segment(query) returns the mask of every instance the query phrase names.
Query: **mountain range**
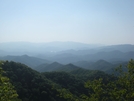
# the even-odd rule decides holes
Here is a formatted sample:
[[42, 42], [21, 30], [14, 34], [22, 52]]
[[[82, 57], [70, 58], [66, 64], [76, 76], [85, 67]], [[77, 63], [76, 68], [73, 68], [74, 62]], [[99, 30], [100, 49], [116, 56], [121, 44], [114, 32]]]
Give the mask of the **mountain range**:
[[69, 64], [72, 65], [70, 64], [86, 69], [97, 70], [108, 71], [112, 68], [115, 67], [116, 64], [120, 64], [125, 63], [131, 59], [134, 59], [134, 45], [127, 44], [117, 45], [113, 45], [105, 46], [94, 44], [86, 44], [74, 42], [59, 42], [41, 43], [37, 43], [19, 42], [13, 42], [9, 43], [0, 43], [0, 60], [5, 60], [19, 62], [27, 65], [32, 68], [36, 68], [37, 70], [42, 71], [51, 71], [55, 70], [60, 67], [68, 66], [69, 68]]
[[[122, 71], [128, 71], [126, 67], [130, 59], [134, 59], [134, 45], [126, 45], [128, 44], [121, 45], [103, 46], [83, 44], [79, 43], [67, 42], [63, 43], [59, 42], [49, 43], [35, 43], [37, 44], [29, 43], [23, 43], [25, 42], [17, 43], [0, 43], [0, 65], [4, 71], [5, 71], [3, 75], [9, 78], [11, 83], [14, 87], [18, 94], [18, 98], [24, 101], [45, 101], [43, 100], [50, 101], [77, 101], [75, 100], [86, 101], [83, 99], [83, 95], [91, 97], [94, 92], [93, 90], [85, 88], [85, 84], [86, 84], [90, 81], [93, 88], [98, 86], [95, 85], [100, 85], [102, 79], [102, 83], [106, 84], [111, 81], [115, 82], [120, 74], [114, 70], [122, 64]], [[109, 88], [111, 89], [111, 84]], [[104, 87], [104, 91], [106, 91], [105, 89]], [[104, 98], [106, 97], [104, 94]], [[124, 78], [123, 81], [124, 84]]]

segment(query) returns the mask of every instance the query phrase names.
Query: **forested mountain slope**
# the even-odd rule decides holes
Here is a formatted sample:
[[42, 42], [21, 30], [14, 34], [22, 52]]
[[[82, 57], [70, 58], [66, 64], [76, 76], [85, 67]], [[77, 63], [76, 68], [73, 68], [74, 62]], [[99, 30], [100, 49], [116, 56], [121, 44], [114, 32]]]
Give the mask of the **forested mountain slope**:
[[[105, 98], [105, 101], [110, 101], [122, 99], [122, 98], [127, 100], [125, 101], [131, 101], [133, 98], [133, 81], [134, 77], [133, 72], [134, 61], [132, 59], [127, 66], [126, 71], [121, 71], [123, 69], [119, 68], [118, 69], [120, 72], [118, 76], [115, 76], [109, 75], [101, 71], [93, 70], [88, 70], [81, 68], [78, 67], [71, 64], [66, 65], [63, 67], [68, 68], [66, 72], [62, 70], [60, 71], [50, 72], [46, 72], [40, 73], [30, 68], [23, 64], [19, 63], [4, 61], [1, 62], [1, 66], [4, 71], [5, 71], [4, 76], [8, 77], [15, 88], [19, 96], [19, 98], [23, 101], [45, 101], [43, 100], [50, 101], [89, 101], [88, 98], [92, 101], [103, 101]], [[125, 87], [121, 90], [120, 87]], [[72, 68], [72, 69], [69, 68], [73, 67]]]
[[[22, 101], [45, 101], [43, 100], [52, 101], [67, 101], [65, 96], [59, 97], [61, 96], [57, 96], [60, 95], [62, 91], [62, 89], [65, 94], [70, 94], [76, 99], [81, 99], [79, 98], [81, 94], [88, 94], [87, 91], [84, 86], [84, 82], [90, 79], [90, 80], [97, 79], [100, 77], [104, 77], [109, 78], [111, 77], [107, 75], [103, 72], [102, 73], [104, 75], [100, 75], [101, 73], [95, 71], [88, 71], [78, 67], [71, 64], [67, 65], [65, 65], [64, 69], [68, 71], [65, 72], [63, 72], [63, 68], [61, 71], [55, 72], [40, 73], [30, 68], [23, 64], [19, 63], [4, 61], [2, 67], [3, 69], [6, 73], [4, 75], [10, 78], [11, 83], [14, 85], [16, 90], [18, 94], [20, 99], [22, 99]], [[73, 67], [72, 68], [72, 69], [69, 68]], [[68, 67], [68, 70], [67, 69]]]
[[51, 81], [46, 78], [46, 77], [41, 75], [41, 74], [34, 70], [33, 70], [25, 65], [19, 63], [11, 62], [6, 61], [2, 66], [3, 70], [7, 73], [5, 75], [10, 78], [11, 82], [15, 87], [15, 89], [16, 89], [20, 99], [22, 99], [22, 101], [45, 101], [43, 100], [52, 101], [60, 101], [64, 100], [62, 99], [55, 94], [58, 94], [58, 91], [57, 93], [56, 88], [54, 89], [52, 89], [55, 84]]

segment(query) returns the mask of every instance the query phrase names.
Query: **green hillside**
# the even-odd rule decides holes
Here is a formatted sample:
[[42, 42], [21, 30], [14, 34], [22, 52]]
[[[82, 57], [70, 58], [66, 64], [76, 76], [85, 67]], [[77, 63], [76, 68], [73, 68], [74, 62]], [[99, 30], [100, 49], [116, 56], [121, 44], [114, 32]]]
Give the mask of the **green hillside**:
[[54, 83], [46, 78], [46, 77], [41, 75], [41, 74], [34, 70], [33, 70], [25, 65], [20, 63], [10, 62], [6, 61], [2, 67], [3, 69], [6, 73], [5, 75], [10, 78], [11, 82], [15, 87], [15, 89], [16, 89], [20, 99], [22, 99], [22, 101], [45, 101], [43, 100], [52, 101], [62, 101], [61, 98], [58, 97], [55, 95], [59, 93], [54, 89], [52, 89], [55, 84], [56, 83]]
[[[3, 75], [4, 76], [9, 78], [11, 83], [15, 88], [14, 88], [18, 94], [18, 98], [22, 100], [23, 101], [71, 101], [111, 101], [120, 101], [118, 100], [122, 98], [127, 100], [124, 101], [130, 101], [134, 98], [133, 93], [133, 81], [134, 77], [133, 72], [133, 68], [134, 64], [133, 60], [131, 60], [128, 65], [126, 69], [126, 71], [121, 71], [123, 69], [119, 68], [117, 69], [120, 71], [118, 76], [114, 76], [104, 73], [106, 72], [95, 70], [87, 70], [76, 66], [71, 64], [65, 65], [64, 65], [56, 71], [50, 72], [44, 72], [40, 73], [34, 70], [23, 64], [14, 62], [2, 61], [0, 66], [1, 66], [4, 71], [5, 71]], [[124, 87], [123, 90], [119, 87]], [[54, 63], [52, 64], [56, 64], [58, 63]]]
[[[5, 75], [5, 76], [9, 77], [9, 78], [11, 82], [14, 86], [19, 96], [18, 97], [24, 101], [42, 101], [46, 100], [53, 101], [63, 101], [67, 98], [63, 97], [60, 97], [58, 96], [64, 88], [64, 92], [71, 94], [74, 98], [79, 99], [79, 96], [82, 94], [88, 94], [87, 91], [84, 86], [84, 82], [91, 77], [91, 75], [94, 75], [89, 69], [87, 73], [85, 69], [83, 69], [78, 67], [71, 64], [66, 65], [59, 69], [59, 71], [55, 72], [48, 72], [42, 73], [42, 74], [30, 68], [23, 64], [19, 63], [5, 61], [2, 66], [3, 70], [6, 72]], [[84, 77], [86, 79], [81, 79]], [[94, 76], [95, 79], [97, 77], [95, 76]], [[54, 63], [52, 64], [56, 64], [58, 63]], [[62, 72], [65, 71], [67, 72]], [[83, 75], [85, 74], [86, 76]], [[85, 72], [83, 72], [84, 70]], [[96, 75], [96, 72], [95, 74]], [[88, 77], [89, 75], [89, 78]]]

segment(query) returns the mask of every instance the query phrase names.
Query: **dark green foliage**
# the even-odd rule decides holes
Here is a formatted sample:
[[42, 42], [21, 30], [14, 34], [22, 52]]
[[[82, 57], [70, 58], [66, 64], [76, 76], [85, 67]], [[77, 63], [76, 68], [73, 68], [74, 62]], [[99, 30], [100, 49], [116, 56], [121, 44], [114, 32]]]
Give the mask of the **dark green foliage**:
[[16, 89], [20, 99], [22, 99], [22, 101], [45, 101], [43, 100], [52, 101], [58, 101], [56, 100], [60, 101], [62, 99], [57, 96], [58, 92], [57, 93], [56, 89], [52, 89], [55, 84], [47, 79], [39, 73], [33, 70], [25, 65], [19, 63], [11, 62], [6, 61], [2, 67], [6, 72], [6, 76], [10, 78], [11, 82], [12, 82]]
[[51, 80], [57, 84], [59, 84], [62, 88], [66, 88], [67, 89], [73, 94], [78, 96], [84, 93], [85, 93], [86, 95], [87, 91], [84, 87], [84, 81], [81, 79], [80, 79], [77, 77], [69, 73], [63, 72], [49, 72], [47, 73], [41, 73], [44, 75], [50, 80]]
[[89, 93], [89, 96], [83, 95], [82, 96], [85, 100], [86, 101], [90, 101], [88, 100], [95, 101], [133, 101], [134, 97], [134, 60], [131, 60], [128, 64], [127, 69], [128, 70], [124, 72], [121, 67], [117, 68], [117, 70], [119, 73], [119, 74], [116, 80], [112, 81], [108, 81], [108, 83], [104, 83], [102, 82], [102, 78], [101, 78], [98, 80], [89, 81], [85, 83], [85, 87], [89, 89], [89, 91], [93, 91]]
[[1, 67], [3, 64], [2, 60], [1, 62], [0, 60], [0, 101], [22, 101], [17, 98], [18, 96], [18, 95], [15, 90], [13, 85], [9, 82], [9, 78], [8, 78], [4, 76], [3, 75], [4, 72]]
[[88, 70], [81, 68], [79, 68], [77, 69], [70, 72], [68, 72], [74, 75], [81, 80], [85, 81], [86, 82], [88, 80], [92, 80], [96, 79], [103, 78], [103, 81], [106, 82], [110, 79], [112, 80], [116, 79], [110, 75], [105, 73], [106, 72], [95, 70]]
[[[134, 81], [134, 61], [132, 60], [131, 60], [128, 65], [127, 69], [129, 69], [125, 72], [120, 68], [117, 70], [120, 71], [120, 72], [117, 77], [109, 75], [101, 71], [95, 70], [88, 70], [75, 66], [72, 64], [64, 65], [57, 69], [57, 63], [54, 63], [50, 66], [54, 67], [55, 64], [57, 71], [53, 72], [48, 72], [40, 73], [30, 68], [23, 64], [19, 63], [4, 61], [2, 67], [5, 72], [4, 75], [8, 77], [15, 88], [19, 96], [18, 97], [24, 101], [45, 101], [43, 100], [50, 101], [131, 101], [131, 100], [134, 96]], [[8, 89], [14, 89], [11, 85]], [[14, 101], [18, 100], [16, 99], [17, 100], [12, 100]], [[89, 80], [88, 82], [86, 81]]]
[[[30, 68], [23, 64], [19, 63], [5, 61], [3, 66], [2, 67], [6, 72], [6, 74], [4, 75], [8, 76], [15, 87], [19, 96], [20, 99], [22, 99], [22, 101], [42, 101], [46, 100], [53, 101], [62, 101], [66, 100], [71, 101], [69, 100], [75, 101], [75, 99], [79, 99], [79, 96], [82, 94], [86, 94], [87, 96], [88, 92], [86, 88], [85, 90], [84, 84], [84, 80], [85, 82], [88, 78], [90, 76], [95, 74], [93, 72], [90, 72], [89, 69], [87, 73], [86, 70], [78, 68], [78, 67], [71, 64], [65, 66], [65, 68], [71, 68], [72, 65], [72, 69], [69, 69], [68, 72], [52, 72], [44, 73], [40, 74], [40, 73]], [[86, 75], [81, 78], [77, 75], [84, 75], [84, 74]], [[96, 76], [98, 72], [94, 71], [95, 72]], [[85, 77], [85, 79], [81, 79]]]

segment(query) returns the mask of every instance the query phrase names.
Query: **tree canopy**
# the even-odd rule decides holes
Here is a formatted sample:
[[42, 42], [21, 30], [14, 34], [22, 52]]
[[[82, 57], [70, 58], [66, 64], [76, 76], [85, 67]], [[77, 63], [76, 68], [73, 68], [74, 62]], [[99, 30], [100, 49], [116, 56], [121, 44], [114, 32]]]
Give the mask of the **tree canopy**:
[[0, 101], [19, 101], [18, 97], [17, 99], [18, 95], [15, 89], [14, 90], [14, 86], [9, 82], [9, 78], [8, 78], [5, 76], [3, 76], [4, 71], [3, 70], [1, 67], [2, 64], [3, 66], [3, 62], [1, 60], [0, 63]]
[[61, 71], [56, 72], [52, 72], [40, 73], [30, 68], [23, 64], [14, 62], [13, 61], [9, 62], [8, 61], [0, 62], [0, 74], [0, 101], [16, 101], [20, 100], [17, 98], [19, 98], [23, 101], [45, 101], [43, 100], [52, 101], [133, 101], [134, 97], [134, 60], [130, 60], [125, 70], [120, 67], [116, 69], [118, 73], [114, 73], [117, 74], [112, 76], [103, 72], [97, 71], [88, 71], [80, 69], [73, 71], [69, 72], [59, 72]]
[[90, 93], [89, 91], [89, 96], [83, 95], [82, 96], [84, 100], [85, 98], [85, 101], [91, 101], [89, 100], [94, 101], [133, 101], [134, 97], [134, 60], [130, 60], [126, 68], [127, 70], [128, 71], [123, 71], [121, 67], [120, 67], [115, 70], [119, 73], [116, 80], [112, 81], [108, 80], [110, 81], [107, 83], [102, 83], [103, 79], [101, 78], [98, 80], [89, 81], [85, 83], [85, 87], [89, 89]]

